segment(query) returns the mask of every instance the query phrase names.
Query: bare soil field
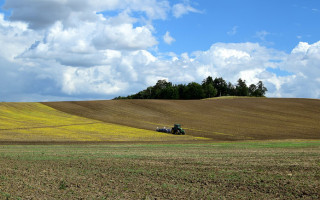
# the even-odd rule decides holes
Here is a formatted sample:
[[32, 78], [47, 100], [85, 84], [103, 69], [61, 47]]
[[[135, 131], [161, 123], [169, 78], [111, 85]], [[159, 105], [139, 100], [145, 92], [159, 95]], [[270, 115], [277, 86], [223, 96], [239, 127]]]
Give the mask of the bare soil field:
[[209, 138], [215, 141], [259, 140], [286, 139], [320, 139], [320, 101], [313, 99], [290, 99], [258, 98], [229, 98], [225, 99], [187, 100], [117, 100], [97, 101], [75, 102], [49, 102], [44, 104], [66, 113], [100, 121], [148, 130], [155, 130], [156, 127], [170, 127], [175, 123], [180, 123], [186, 129], [187, 135]]
[[120, 145], [18, 145], [0, 146], [0, 199], [114, 199], [269, 199], [320, 199], [320, 142], [287, 142], [241, 142], [202, 144]]

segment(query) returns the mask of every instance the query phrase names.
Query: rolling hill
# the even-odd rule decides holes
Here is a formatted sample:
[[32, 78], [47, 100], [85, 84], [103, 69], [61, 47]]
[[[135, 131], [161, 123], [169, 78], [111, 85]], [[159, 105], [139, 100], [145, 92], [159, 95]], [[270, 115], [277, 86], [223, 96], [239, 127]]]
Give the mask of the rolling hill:
[[184, 137], [182, 138], [178, 136], [170, 134], [159, 134], [154, 131], [142, 129], [109, 123], [93, 119], [65, 113], [40, 103], [0, 103], [0, 144], [25, 143], [39, 143], [47, 144], [59, 142], [67, 143], [90, 142], [104, 142], [108, 141], [119, 142], [142, 141], [164, 141], [168, 142], [173, 141], [184, 141], [203, 140], [206, 138], [199, 138], [191, 136]]
[[320, 101], [313, 99], [260, 98], [232, 98], [218, 99], [194, 100], [117, 100], [95, 101], [69, 102], [48, 102], [43, 104], [62, 112], [93, 120], [147, 130], [155, 130], [156, 127], [170, 127], [175, 123], [180, 123], [186, 131], [189, 136], [209, 138], [216, 141], [251, 140], [301, 139], [320, 139]]

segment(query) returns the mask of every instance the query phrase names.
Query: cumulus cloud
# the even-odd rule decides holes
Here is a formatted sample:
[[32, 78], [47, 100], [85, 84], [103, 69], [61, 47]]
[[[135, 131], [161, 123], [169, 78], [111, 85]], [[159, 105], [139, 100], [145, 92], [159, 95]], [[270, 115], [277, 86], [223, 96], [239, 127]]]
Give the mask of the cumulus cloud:
[[61, 1], [57, 0], [53, 1], [48, 1], [26, 0], [22, 1], [16, 0], [6, 1], [4, 8], [7, 9], [12, 9], [12, 15], [10, 16], [10, 20], [15, 21], [22, 21], [27, 23], [31, 29], [37, 29], [44, 28], [56, 22], [56, 21], [68, 19], [72, 12], [80, 12], [85, 10], [88, 5], [87, 1], [83, 0], [78, 1], [74, 0], [70, 1]]
[[[36, 59], [51, 60], [56, 60], [60, 65], [80, 67], [88, 67], [98, 65], [109, 64], [117, 61], [117, 59], [122, 53], [118, 51], [129, 51], [147, 49], [154, 46], [158, 43], [152, 33], [152, 27], [147, 25], [143, 26], [133, 27], [133, 23], [128, 23], [126, 19], [122, 21], [111, 17], [107, 19], [101, 16], [93, 22], [83, 22], [79, 20], [76, 26], [67, 28], [59, 21], [48, 28], [42, 39], [35, 41], [31, 46], [18, 56], [20, 58], [38, 60]], [[118, 23], [113, 23], [115, 19]]]
[[1, 12], [0, 14], [0, 41], [2, 48], [0, 48], [0, 55], [4, 58], [13, 61], [15, 56], [18, 55], [24, 51], [26, 47], [29, 47], [36, 40], [41, 38], [39, 34], [28, 29], [26, 24], [25, 23], [17, 22], [6, 21], [3, 14]]
[[169, 34], [171, 33], [167, 31], [163, 37], [164, 42], [170, 45], [171, 43], [175, 41], [175, 39]]
[[123, 82], [118, 77], [114, 76], [111, 66], [97, 66], [99, 67], [81, 68], [68, 68], [64, 71], [63, 75], [62, 84], [62, 91], [69, 95], [90, 94], [104, 94], [106, 95], [111, 94], [115, 94], [122, 90], [126, 90], [128, 86], [127, 82]]
[[289, 82], [281, 89], [281, 93], [285, 96], [296, 97], [294, 96], [316, 98], [320, 98], [319, 94], [320, 94], [320, 59], [320, 41], [313, 44], [309, 44], [304, 42], [300, 42], [291, 52], [288, 56], [285, 61], [281, 66], [282, 69], [294, 74]]
[[[160, 79], [165, 79], [174, 83], [187, 83], [193, 81], [200, 82], [208, 76], [222, 77], [234, 84], [238, 78], [243, 78], [250, 84], [262, 80], [268, 88], [267, 96], [288, 97], [303, 97], [320, 98], [320, 66], [320, 42], [310, 44], [301, 42], [289, 53], [284, 52], [265, 47], [257, 43], [215, 43], [206, 51], [185, 52], [180, 55], [174, 53], [154, 52], [150, 49], [156, 48], [158, 42], [155, 36], [156, 28], [152, 26], [152, 20], [159, 19], [167, 19], [170, 8], [176, 18], [190, 12], [198, 12], [186, 3], [173, 5], [171, 9], [168, 1], [144, 0], [120, 0], [104, 1], [60, 0], [48, 1], [26, 0], [22, 2], [17, 0], [11, 0], [6, 2], [5, 8], [12, 9], [12, 14], [8, 21], [0, 13], [0, 42], [2, 46], [0, 50], [0, 99], [7, 101], [32, 101], [98, 99], [106, 99], [121, 95], [126, 95], [134, 93], [156, 83]], [[170, 45], [174, 40], [168, 30], [162, 39]], [[289, 74], [280, 76], [267, 69], [279, 69]], [[108, 12], [115, 10], [117, 14], [108, 16]], [[133, 14], [135, 11], [141, 15]]]
[[4, 8], [12, 11], [12, 15], [10, 16], [10, 20], [15, 21], [22, 21], [27, 23], [31, 29], [43, 29], [53, 25], [56, 21], [61, 21], [65, 26], [74, 24], [73, 21], [74, 17], [78, 17], [83, 21], [95, 21], [97, 17], [95, 13], [103, 11], [111, 11], [118, 10], [128, 12], [144, 12], [149, 19], [165, 19], [170, 8], [169, 2], [164, 0], [160, 1], [154, 0], [140, 0], [136, 1], [130, 0], [111, 0], [107, 1], [93, 0], [88, 1], [86, 0], [57, 0], [49, 1], [27, 0], [22, 1], [18, 0], [11, 0], [5, 2]]

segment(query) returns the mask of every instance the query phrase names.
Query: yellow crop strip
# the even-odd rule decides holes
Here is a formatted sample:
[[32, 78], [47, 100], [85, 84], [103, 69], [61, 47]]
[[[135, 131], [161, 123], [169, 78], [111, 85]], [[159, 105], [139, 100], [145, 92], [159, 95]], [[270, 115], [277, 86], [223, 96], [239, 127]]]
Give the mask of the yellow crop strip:
[[107, 123], [64, 113], [39, 103], [0, 103], [0, 140], [5, 141], [164, 141], [187, 140], [203, 140], [207, 138], [192, 137], [187, 135], [183, 137], [164, 133], [130, 127]]

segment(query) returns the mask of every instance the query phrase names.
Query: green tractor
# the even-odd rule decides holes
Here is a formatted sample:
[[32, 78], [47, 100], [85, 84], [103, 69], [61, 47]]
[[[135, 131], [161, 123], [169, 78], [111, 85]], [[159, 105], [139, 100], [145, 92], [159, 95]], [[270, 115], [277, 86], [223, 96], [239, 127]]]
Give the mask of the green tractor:
[[172, 127], [171, 132], [173, 134], [182, 135], [180, 134], [185, 135], [185, 133], [184, 129], [182, 129], [180, 124], [174, 124], [174, 127]]

